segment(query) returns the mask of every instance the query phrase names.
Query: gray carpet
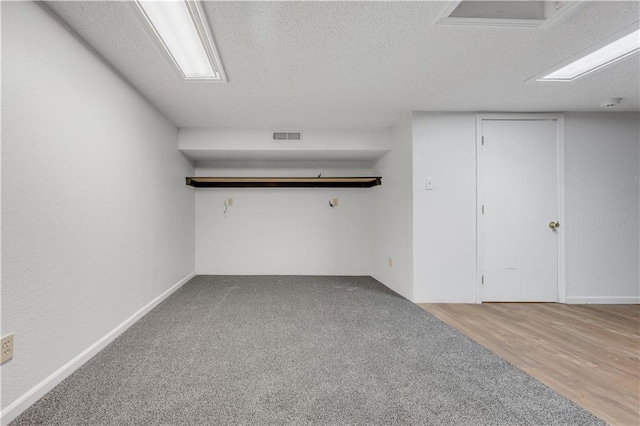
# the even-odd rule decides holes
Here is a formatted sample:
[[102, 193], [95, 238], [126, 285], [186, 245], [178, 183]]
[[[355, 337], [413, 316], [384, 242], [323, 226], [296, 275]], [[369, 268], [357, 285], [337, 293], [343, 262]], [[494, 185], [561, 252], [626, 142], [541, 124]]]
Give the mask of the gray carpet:
[[317, 277], [263, 276], [249, 277], [197, 276], [15, 420], [11, 425], [158, 425], [271, 425], [294, 424], [354, 425], [394, 424], [477, 425], [506, 425], [603, 424], [598, 419], [369, 277]]

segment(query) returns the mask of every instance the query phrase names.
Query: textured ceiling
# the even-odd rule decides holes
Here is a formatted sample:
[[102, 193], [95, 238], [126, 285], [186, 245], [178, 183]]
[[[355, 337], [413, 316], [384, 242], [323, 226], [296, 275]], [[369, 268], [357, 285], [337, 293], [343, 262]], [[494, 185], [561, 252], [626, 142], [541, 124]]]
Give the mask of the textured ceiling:
[[474, 27], [432, 25], [445, 4], [441, 2], [205, 2], [205, 8], [229, 81], [225, 83], [184, 82], [179, 80], [136, 19], [130, 6], [123, 2], [66, 1], [47, 3], [57, 14], [145, 96], [180, 127], [270, 127], [274, 128], [347, 127], [386, 127], [392, 125], [403, 112], [418, 111], [599, 111], [602, 99], [617, 97], [625, 98], [616, 111], [639, 111], [640, 60], [638, 55], [573, 83], [539, 83], [525, 81], [640, 20], [640, 2], [591, 2], [566, 21], [545, 29]]

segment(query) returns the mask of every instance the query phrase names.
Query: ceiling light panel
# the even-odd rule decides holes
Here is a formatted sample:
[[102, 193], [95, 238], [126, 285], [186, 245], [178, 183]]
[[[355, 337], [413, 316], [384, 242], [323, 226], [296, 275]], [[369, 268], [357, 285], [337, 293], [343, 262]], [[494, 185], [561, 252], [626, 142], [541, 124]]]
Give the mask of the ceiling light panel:
[[579, 59], [537, 80], [539, 81], [572, 81], [630, 56], [640, 51], [640, 29], [621, 38]]
[[546, 28], [555, 25], [571, 16], [584, 6], [584, 1], [579, 0], [563, 1], [524, 0], [512, 1], [501, 0], [497, 1], [461, 0], [452, 0], [447, 2], [445, 7], [435, 20], [435, 24], [448, 25], [483, 26], [533, 28]]
[[152, 37], [161, 49], [169, 61], [176, 69], [181, 77], [187, 80], [203, 80], [226, 81], [217, 50], [211, 36], [205, 16], [198, 2], [189, 0], [183, 1], [152, 1], [138, 0], [134, 2], [139, 16]]
[[544, 2], [540, 1], [467, 1], [460, 2], [460, 3], [449, 16], [453, 18], [505, 19], [521, 19], [544, 20]]

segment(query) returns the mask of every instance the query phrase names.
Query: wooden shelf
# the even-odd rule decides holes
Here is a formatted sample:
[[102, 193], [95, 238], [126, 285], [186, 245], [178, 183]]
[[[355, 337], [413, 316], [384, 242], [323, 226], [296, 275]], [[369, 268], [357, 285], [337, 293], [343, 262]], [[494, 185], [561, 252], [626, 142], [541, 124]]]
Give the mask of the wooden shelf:
[[376, 177], [186, 177], [186, 184], [198, 188], [218, 188], [241, 187], [319, 187], [345, 188], [349, 187], [366, 188], [381, 185], [381, 177]]

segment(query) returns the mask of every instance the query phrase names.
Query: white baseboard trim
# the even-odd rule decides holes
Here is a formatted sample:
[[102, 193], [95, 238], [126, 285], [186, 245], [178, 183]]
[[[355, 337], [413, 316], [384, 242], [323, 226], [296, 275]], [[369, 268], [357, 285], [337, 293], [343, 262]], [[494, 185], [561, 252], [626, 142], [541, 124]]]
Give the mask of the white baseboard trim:
[[566, 304], [640, 304], [640, 296], [609, 296], [581, 297], [583, 296], [574, 297], [566, 296]]
[[142, 317], [187, 282], [196, 275], [194, 271], [158, 296], [100, 339], [63, 366], [5, 408], [0, 414], [1, 424], [5, 426], [80, 367], [130, 327]]

